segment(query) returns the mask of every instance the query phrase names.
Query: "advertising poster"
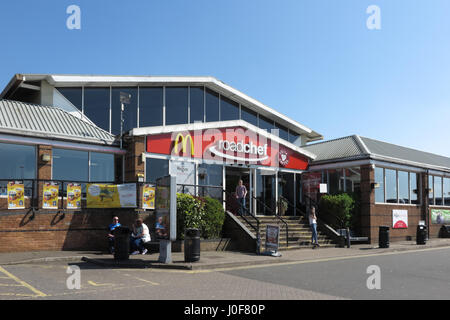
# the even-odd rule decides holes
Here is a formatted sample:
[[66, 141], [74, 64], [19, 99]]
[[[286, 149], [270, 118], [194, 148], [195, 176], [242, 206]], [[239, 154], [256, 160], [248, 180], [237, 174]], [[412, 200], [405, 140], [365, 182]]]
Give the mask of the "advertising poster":
[[8, 209], [23, 209], [25, 208], [24, 195], [24, 184], [21, 182], [15, 181], [11, 181], [13, 182], [8, 182], [7, 188], [8, 200]]
[[129, 208], [136, 207], [136, 184], [124, 184], [120, 185], [106, 184], [87, 184], [86, 192], [87, 208]]
[[393, 210], [393, 229], [404, 229], [408, 228], [408, 211], [406, 210]]
[[279, 242], [279, 232], [280, 230], [279, 226], [271, 225], [267, 225], [266, 228], [266, 243], [265, 245], [266, 251], [276, 251], [278, 250]]
[[59, 186], [57, 183], [53, 182], [45, 182], [43, 188], [43, 209], [58, 209]]
[[67, 209], [81, 209], [81, 198], [82, 194], [81, 185], [79, 184], [72, 183], [67, 185]]
[[142, 208], [145, 209], [149, 209], [154, 210], [155, 208], [155, 188], [153, 185], [145, 184], [143, 185], [142, 194]]
[[450, 210], [436, 209], [431, 209], [431, 223], [434, 224], [450, 224]]

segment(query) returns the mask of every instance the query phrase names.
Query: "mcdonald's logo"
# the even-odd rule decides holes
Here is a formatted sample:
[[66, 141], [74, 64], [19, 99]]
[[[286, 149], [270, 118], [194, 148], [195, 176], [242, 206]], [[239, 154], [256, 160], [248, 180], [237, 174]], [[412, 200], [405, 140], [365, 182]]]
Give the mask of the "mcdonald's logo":
[[191, 156], [194, 156], [195, 152], [193, 139], [191, 135], [189, 134], [188, 133], [185, 137], [182, 133], [179, 133], [176, 138], [175, 140], [174, 149], [175, 153], [179, 153], [178, 146], [181, 139], [182, 149], [181, 149], [184, 156], [186, 154], [187, 146], [188, 141], [190, 141], [191, 151]]

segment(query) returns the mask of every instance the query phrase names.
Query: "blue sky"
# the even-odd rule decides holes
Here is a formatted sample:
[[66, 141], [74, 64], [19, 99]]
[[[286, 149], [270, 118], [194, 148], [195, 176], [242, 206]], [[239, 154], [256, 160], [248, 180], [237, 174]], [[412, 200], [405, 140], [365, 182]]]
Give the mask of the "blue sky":
[[[353, 134], [357, 134], [450, 157], [450, 136], [448, 127], [450, 116], [450, 1], [446, 0], [277, 0], [167, 0], [163, 1], [145, 0], [114, 1], [98, 0], [16, 0], [3, 3], [0, 9], [0, 34], [2, 41], [0, 53], [0, 88], [4, 87], [15, 73], [105, 74], [110, 75], [208, 75], [213, 76], [322, 134], [327, 140]], [[66, 8], [73, 3], [81, 8], [81, 30], [68, 30]], [[375, 4], [381, 9], [381, 30], [368, 30], [366, 8]]]

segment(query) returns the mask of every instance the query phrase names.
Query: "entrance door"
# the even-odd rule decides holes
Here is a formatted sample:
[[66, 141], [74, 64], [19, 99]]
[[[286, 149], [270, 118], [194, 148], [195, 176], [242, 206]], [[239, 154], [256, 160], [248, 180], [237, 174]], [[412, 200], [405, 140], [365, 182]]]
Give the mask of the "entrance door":
[[271, 170], [266, 170], [258, 169], [256, 176], [256, 201], [257, 215], [276, 215], [276, 172]]
[[230, 167], [226, 167], [225, 171], [226, 177], [226, 209], [234, 214], [238, 213], [239, 206], [236, 197], [235, 191], [240, 179], [243, 180], [243, 184], [246, 187], [248, 192], [246, 200], [246, 209], [251, 211], [251, 189], [252, 187], [250, 182], [251, 180], [251, 169], [247, 168]]

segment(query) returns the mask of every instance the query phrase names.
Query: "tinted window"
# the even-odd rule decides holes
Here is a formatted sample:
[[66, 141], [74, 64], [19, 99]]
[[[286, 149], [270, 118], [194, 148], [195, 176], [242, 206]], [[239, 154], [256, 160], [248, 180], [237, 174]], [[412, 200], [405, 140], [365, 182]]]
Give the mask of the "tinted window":
[[433, 180], [433, 176], [429, 175], [428, 178], [428, 188], [430, 189], [429, 196], [429, 203], [430, 205], [434, 205], [434, 194], [433, 190], [434, 186]]
[[205, 109], [206, 115], [206, 121], [208, 122], [219, 121], [219, 95], [216, 93], [208, 89], [206, 89], [206, 111]]
[[84, 114], [99, 127], [109, 132], [110, 130], [110, 88], [84, 88]]
[[55, 180], [82, 181], [88, 181], [89, 179], [88, 164], [89, 166], [89, 157], [88, 152], [82, 151], [62, 149], [53, 148], [53, 154], [52, 171], [53, 169], [52, 178]]
[[375, 202], [383, 203], [385, 202], [384, 187], [384, 170], [385, 169], [376, 167], [375, 170], [375, 183], [379, 185], [378, 186], [375, 190]]
[[202, 87], [190, 87], [190, 123], [200, 122], [204, 122], [204, 88]]
[[397, 175], [396, 170], [386, 169], [385, 168], [386, 189], [386, 202], [389, 203], [397, 203]]
[[34, 179], [36, 176], [36, 152], [34, 146], [30, 146], [11, 144], [0, 143], [0, 179]]
[[167, 176], [169, 173], [169, 160], [159, 159], [147, 158], [146, 161], [146, 182], [152, 183], [156, 183], [156, 180], [161, 177]]
[[157, 87], [141, 88], [139, 90], [139, 127], [158, 126], [163, 126], [163, 87]]
[[283, 125], [276, 124], [275, 128], [279, 130], [278, 136], [279, 134], [279, 137], [287, 141], [288, 141], [289, 137], [288, 130], [286, 127], [282, 126]]
[[130, 102], [129, 104], [125, 104], [124, 109], [123, 116], [124, 120], [123, 127], [123, 133], [137, 127], [137, 102], [138, 92], [137, 88], [112, 88], [112, 105], [111, 128], [111, 133], [116, 135], [120, 134], [121, 118], [121, 110], [120, 93], [122, 92], [131, 95]]
[[107, 182], [110, 181], [114, 181], [115, 176], [114, 175], [114, 155], [110, 154], [91, 152], [90, 167], [90, 181], [103, 181]]
[[289, 131], [289, 142], [293, 143], [297, 142], [295, 141], [300, 138], [300, 135], [292, 131]]
[[263, 116], [259, 115], [259, 128], [266, 130], [270, 133], [271, 133], [271, 130], [274, 129], [274, 122], [271, 120]]
[[434, 187], [435, 201], [435, 205], [441, 205], [443, 204], [442, 199], [442, 177], [439, 177], [435, 176], [434, 179]]
[[420, 202], [420, 194], [419, 179], [419, 175], [415, 173], [410, 173], [410, 177], [411, 193], [410, 191], [411, 203], [414, 204], [419, 204]]
[[188, 123], [188, 87], [166, 87], [166, 112], [165, 110], [166, 117], [166, 125], [181, 124]]
[[58, 91], [68, 100], [76, 107], [81, 111], [82, 109], [82, 89], [81, 87], [79, 88], [57, 88]]
[[225, 97], [221, 97], [220, 108], [220, 112], [221, 114], [220, 119], [221, 121], [234, 120], [238, 120], [239, 118], [239, 104]]
[[444, 181], [444, 205], [446, 206], [450, 206], [450, 178], [445, 178]]
[[409, 204], [409, 176], [408, 172], [400, 171], [398, 171], [398, 175], [399, 195], [399, 203]]
[[241, 119], [246, 121], [249, 123], [255, 125], [253, 126], [258, 126], [258, 122], [257, 113], [245, 107], [241, 106]]

